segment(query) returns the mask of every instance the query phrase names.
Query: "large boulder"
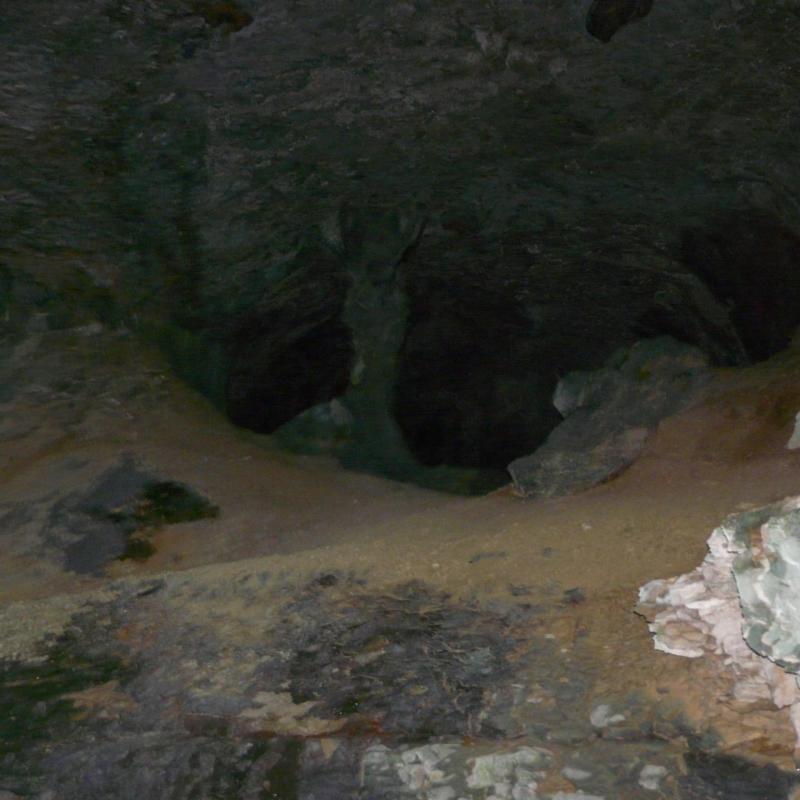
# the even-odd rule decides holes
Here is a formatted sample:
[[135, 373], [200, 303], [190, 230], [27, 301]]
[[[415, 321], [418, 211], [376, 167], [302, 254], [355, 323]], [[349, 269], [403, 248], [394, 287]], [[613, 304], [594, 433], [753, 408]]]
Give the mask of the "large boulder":
[[711, 374], [707, 356], [696, 348], [682, 344], [668, 336], [640, 341], [630, 348], [616, 352], [604, 368], [596, 371], [569, 373], [558, 383], [552, 403], [565, 420], [552, 431], [545, 443], [531, 455], [514, 460], [508, 467], [518, 491], [527, 496], [536, 497], [574, 493], [610, 479], [630, 465], [642, 451], [651, 433], [663, 418], [676, 413], [698, 399]]
[[648, 621], [656, 649], [678, 656], [709, 660], [713, 670], [724, 677], [731, 697], [744, 712], [768, 703], [772, 708], [788, 709], [796, 736], [795, 750], [800, 752], [800, 605], [800, 498], [794, 497], [770, 506], [731, 516], [708, 539], [708, 554], [701, 565], [690, 573], [670, 579], [652, 581], [640, 589], [638, 610]]

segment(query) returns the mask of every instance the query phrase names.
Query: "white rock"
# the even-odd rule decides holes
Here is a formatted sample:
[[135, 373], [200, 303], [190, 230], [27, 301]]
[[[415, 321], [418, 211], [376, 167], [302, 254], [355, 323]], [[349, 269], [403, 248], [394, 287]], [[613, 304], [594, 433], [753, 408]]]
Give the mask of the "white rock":
[[658, 791], [661, 779], [667, 775], [667, 769], [660, 765], [656, 765], [648, 764], [643, 767], [640, 773], [639, 780], [639, 784], [645, 789], [651, 791]]
[[621, 714], [612, 714], [612, 707], [606, 704], [601, 704], [594, 708], [590, 715], [590, 721], [593, 726], [600, 729], [621, 722], [625, 720], [625, 716]]
[[453, 800], [456, 796], [456, 790], [449, 786], [443, 786], [439, 787], [435, 787], [427, 791], [427, 800]]
[[[779, 505], [731, 517], [713, 532], [708, 541], [708, 554], [700, 566], [690, 573], [672, 579], [652, 581], [641, 588], [639, 610], [648, 620], [657, 650], [685, 657], [720, 657], [720, 669], [727, 671], [733, 681], [733, 695], [736, 700], [748, 703], [772, 702], [778, 709], [788, 707], [800, 742], [800, 691], [794, 671], [800, 671], [800, 517], [796, 512], [800, 498], [792, 498]], [[770, 659], [788, 668], [788, 673]]]
[[591, 795], [580, 792], [574, 793], [558, 792], [551, 796], [551, 800], [605, 800], [604, 796]]
[[800, 448], [800, 413], [799, 411], [795, 418], [795, 423], [793, 432], [786, 446], [786, 448], [791, 450]]
[[514, 778], [518, 769], [539, 768], [546, 765], [549, 759], [547, 751], [529, 747], [523, 747], [513, 752], [492, 754], [475, 758], [472, 770], [467, 779], [468, 788], [481, 789], [492, 789], [497, 795]]
[[578, 768], [567, 766], [560, 773], [567, 779], [573, 782], [580, 782], [588, 779], [592, 777], [592, 773], [588, 771]]

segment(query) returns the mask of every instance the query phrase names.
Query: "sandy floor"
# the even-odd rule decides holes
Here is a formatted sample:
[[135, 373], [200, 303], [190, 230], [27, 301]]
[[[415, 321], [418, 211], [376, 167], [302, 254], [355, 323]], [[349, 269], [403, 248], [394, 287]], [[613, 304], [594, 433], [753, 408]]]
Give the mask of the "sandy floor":
[[[694, 664], [654, 653], [644, 621], [633, 613], [638, 587], [649, 580], [690, 571], [704, 558], [707, 535], [727, 514], [800, 492], [800, 452], [785, 449], [800, 403], [800, 351], [791, 351], [750, 369], [721, 371], [708, 401], [662, 424], [641, 460], [613, 481], [574, 497], [537, 501], [521, 500], [508, 488], [480, 498], [458, 498], [344, 471], [326, 459], [292, 457], [276, 451], [268, 439], [235, 430], [207, 403], [148, 362], [144, 389], [116, 393], [117, 377], [83, 409], [79, 399], [45, 393], [5, 406], [22, 425], [0, 445], [0, 502], [25, 501], [57, 485], [61, 491], [79, 491], [86, 479], [78, 464], [112, 465], [125, 453], [160, 475], [192, 485], [221, 507], [219, 519], [171, 526], [156, 536], [157, 555], [145, 563], [117, 562], [103, 578], [74, 575], [24, 552], [7, 534], [0, 541], [0, 601], [26, 600], [96, 588], [111, 578], [255, 559], [272, 569], [299, 576], [336, 570], [366, 576], [372, 585], [390, 586], [416, 578], [461, 597], [513, 597], [559, 610], [551, 620], [554, 633], [568, 645], [579, 631], [594, 643], [599, 665], [598, 684], [667, 687], [673, 683], [684, 700], [692, 694]], [[580, 589], [581, 602], [571, 605], [564, 592]], [[695, 703], [708, 703], [695, 691]]]
[[[800, 452], [785, 449], [800, 402], [800, 353], [792, 352], [747, 370], [721, 371], [711, 400], [662, 424], [641, 460], [612, 482], [576, 496], [549, 500], [522, 500], [506, 489], [481, 498], [458, 498], [345, 471], [325, 459], [292, 457], [275, 450], [268, 439], [234, 429], [201, 399], [160, 373], [158, 396], [120, 400], [84, 415], [78, 424], [58, 425], [43, 403], [40, 425], [0, 446], [5, 468], [0, 474], [0, 500], [32, 497], [53, 482], [69, 483], [69, 466], [77, 461], [111, 462], [125, 452], [169, 479], [187, 482], [212, 499], [222, 509], [219, 519], [168, 527], [156, 537], [157, 555], [143, 565], [117, 564], [110, 573], [149, 572], [272, 555], [291, 556], [290, 563], [316, 569], [348, 568], [368, 571], [376, 580], [397, 581], [413, 577], [431, 581], [456, 593], [507, 593], [510, 586], [527, 587], [535, 594], [580, 587], [589, 597], [634, 590], [646, 580], [678, 574], [694, 567], [702, 558], [708, 533], [726, 514], [800, 492]], [[43, 585], [17, 563], [2, 559], [0, 578], [16, 599], [85, 585], [87, 580], [49, 573]], [[74, 469], [74, 491], [86, 476]]]

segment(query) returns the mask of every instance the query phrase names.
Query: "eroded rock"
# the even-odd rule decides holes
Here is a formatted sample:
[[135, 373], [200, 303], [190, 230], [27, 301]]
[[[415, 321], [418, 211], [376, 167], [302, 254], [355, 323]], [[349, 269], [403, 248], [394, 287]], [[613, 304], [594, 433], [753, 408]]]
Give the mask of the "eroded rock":
[[564, 419], [535, 453], [511, 462], [509, 471], [518, 489], [527, 496], [551, 496], [577, 492], [612, 478], [632, 463], [642, 451], [651, 433], [663, 418], [684, 409], [697, 400], [710, 377], [707, 356], [696, 348], [680, 343], [668, 337], [640, 341], [628, 350], [618, 351], [603, 369], [593, 372], [571, 372], [559, 382], [552, 402]]

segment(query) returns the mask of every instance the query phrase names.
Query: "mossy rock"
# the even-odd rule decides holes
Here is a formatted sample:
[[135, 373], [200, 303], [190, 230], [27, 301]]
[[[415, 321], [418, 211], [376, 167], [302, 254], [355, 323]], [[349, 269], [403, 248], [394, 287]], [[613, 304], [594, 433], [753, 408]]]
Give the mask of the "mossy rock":
[[219, 511], [217, 506], [185, 485], [172, 481], [150, 481], [144, 485], [138, 493], [122, 506], [111, 509], [95, 509], [91, 512], [94, 517], [114, 522], [126, 536], [125, 548], [117, 559], [142, 562], [154, 555], [156, 549], [149, 536], [164, 526], [218, 517]]
[[44, 315], [48, 330], [63, 330], [95, 322], [99, 322], [109, 327], [117, 327], [123, 322], [123, 314], [111, 290], [96, 283], [89, 273], [82, 269], [73, 270], [51, 285], [35, 278], [25, 272], [0, 265], [0, 333], [5, 334], [23, 331], [28, 319], [35, 314]]
[[70, 722], [73, 711], [73, 702], [63, 697], [67, 694], [81, 691], [113, 680], [126, 680], [132, 676], [133, 670], [119, 658], [108, 655], [84, 655], [74, 651], [75, 645], [62, 641], [48, 653], [46, 660], [38, 664], [0, 663], [0, 777], [3, 773], [4, 758], [10, 754], [25, 753], [39, 740], [59, 735]]
[[178, 523], [218, 517], [219, 511], [218, 507], [183, 484], [171, 481], [154, 481], [146, 484], [141, 491], [127, 507], [108, 512], [108, 518], [124, 526], [132, 533]]
[[120, 555], [118, 560], [132, 560], [137, 562], [141, 562], [145, 561], [155, 554], [156, 550], [155, 545], [147, 538], [140, 536], [133, 536], [128, 539], [124, 552]]

